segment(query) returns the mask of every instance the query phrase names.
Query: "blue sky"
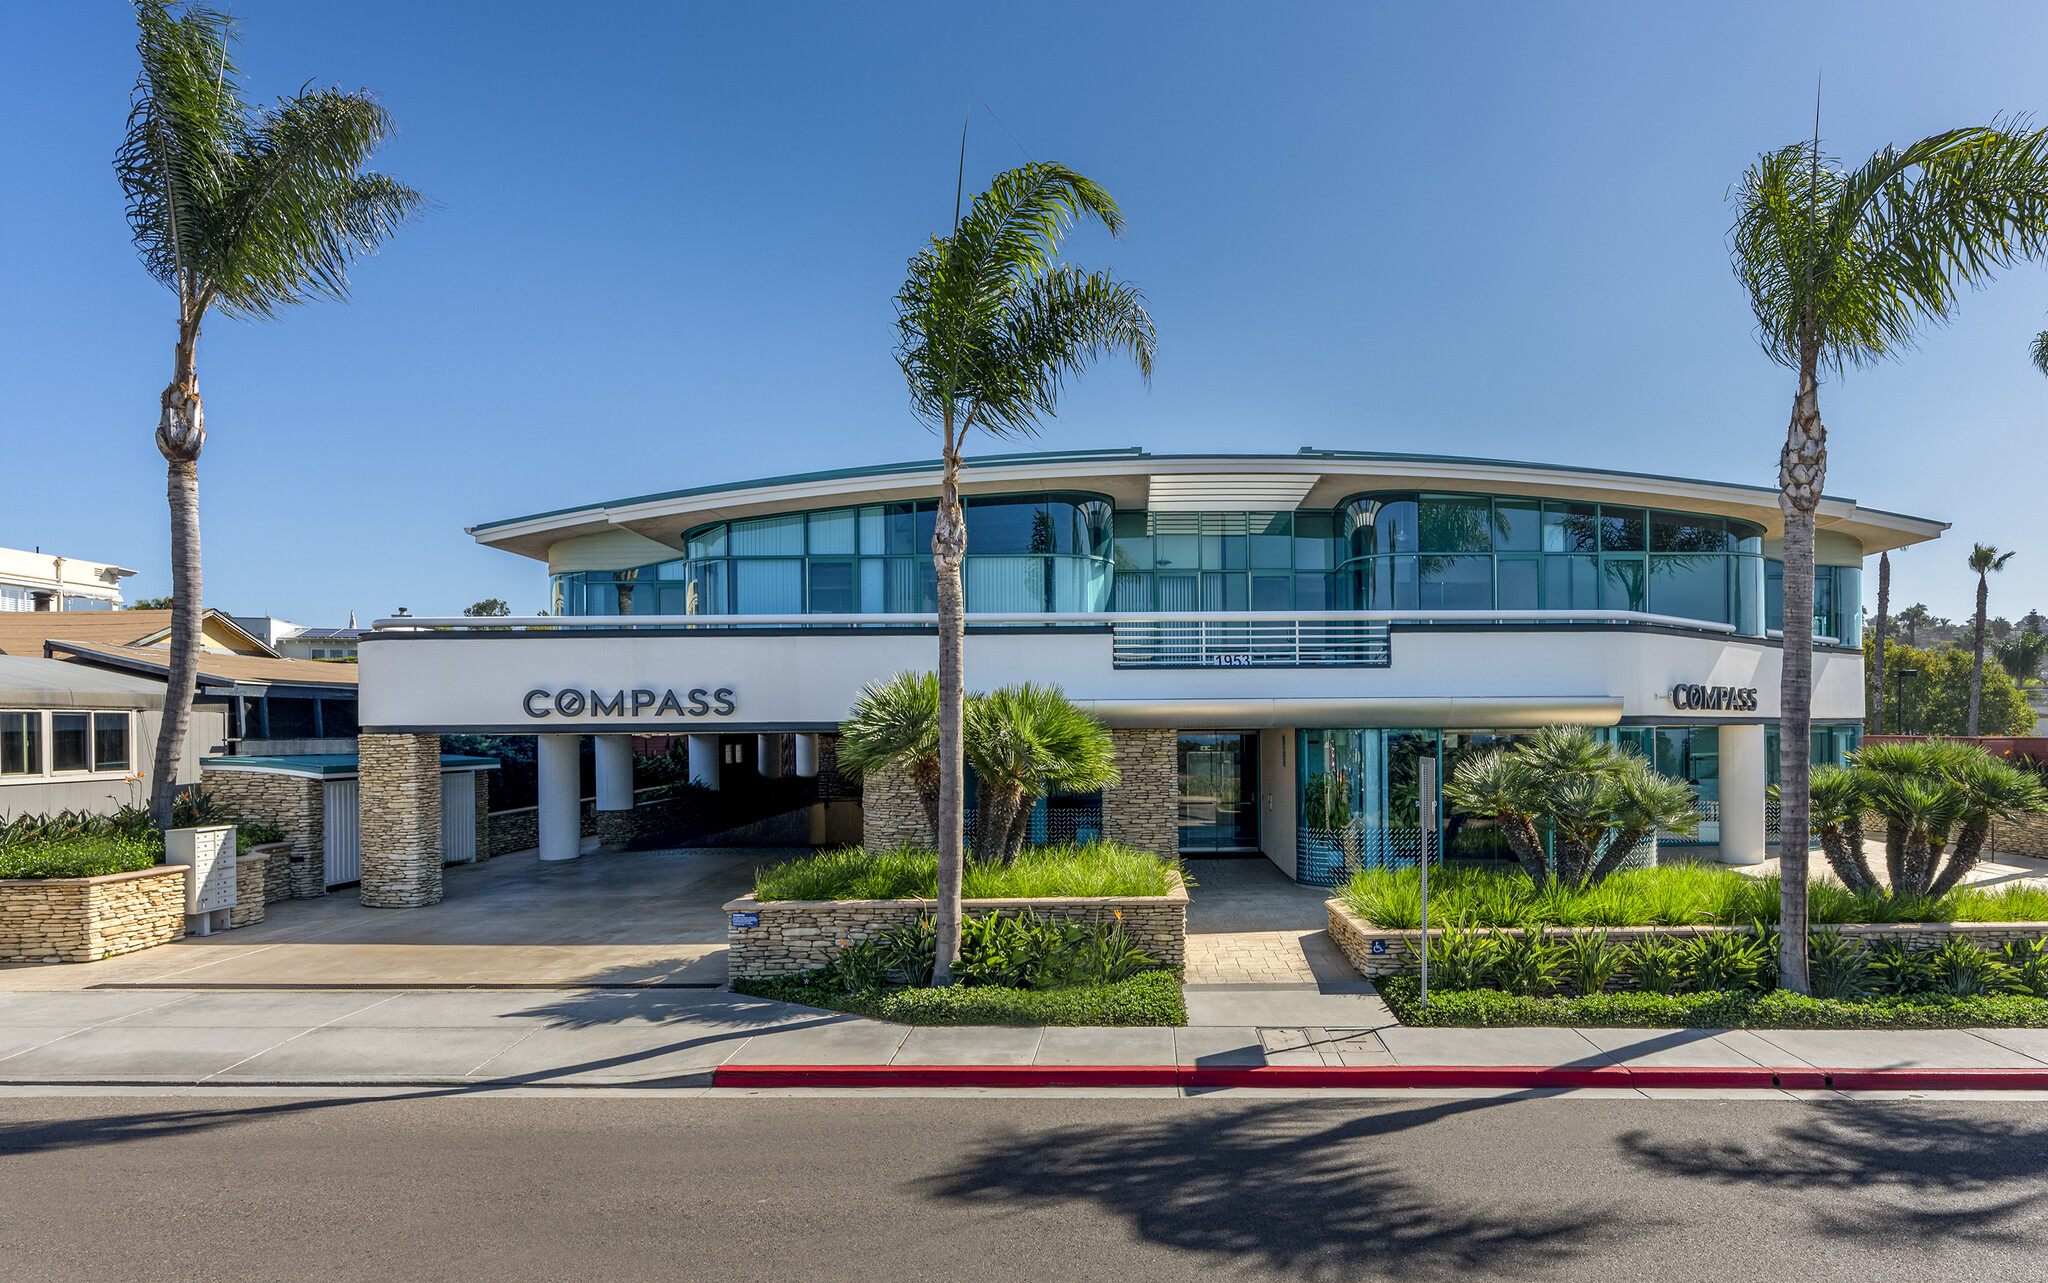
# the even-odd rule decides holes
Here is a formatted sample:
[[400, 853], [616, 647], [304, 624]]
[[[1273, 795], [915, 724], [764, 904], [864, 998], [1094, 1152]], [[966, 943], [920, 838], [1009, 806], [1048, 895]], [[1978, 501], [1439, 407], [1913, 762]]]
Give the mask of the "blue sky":
[[[1043, 435], [1044, 448], [1139, 445], [1158, 452], [1341, 447], [1524, 458], [1773, 484], [1792, 381], [1759, 351], [1725, 251], [1729, 187], [1755, 155], [1811, 129], [1815, 75], [1825, 76], [1824, 137], [1845, 157], [2006, 112], [2048, 110], [2048, 10], [2032, 6], [1842, 4], [1598, 5], [606, 5], [243, 1], [244, 63], [259, 98], [314, 80], [378, 91], [403, 132], [377, 164], [433, 196], [438, 208], [357, 270], [351, 304], [314, 303], [273, 324], [210, 323], [200, 353], [210, 435], [201, 476], [208, 604], [325, 625], [392, 612], [447, 613], [492, 594], [527, 612], [545, 604], [542, 566], [473, 545], [462, 526], [568, 504], [730, 479], [932, 455], [892, 360], [891, 298], [908, 255], [950, 217], [961, 116], [971, 106], [969, 181], [1030, 157], [1066, 161], [1106, 184], [1129, 215], [1127, 240], [1079, 236], [1070, 253], [1144, 286], [1161, 336], [1152, 388], [1121, 366], [1085, 375]], [[7, 485], [0, 542], [138, 567], [131, 596], [168, 591], [162, 466], [149, 439], [174, 337], [171, 299], [135, 262], [110, 166], [134, 73], [128, 6], [87, 0], [23, 8], [0, 101], [0, 158], [13, 198], [0, 205], [14, 304], [0, 313]], [[2048, 384], [2025, 360], [2030, 336], [2048, 326], [2048, 278], [2030, 266], [2001, 279], [1905, 360], [1825, 387], [1833, 493], [1956, 523], [1947, 540], [1897, 557], [1895, 596], [1961, 618], [1975, 588], [1962, 564], [1972, 539], [2020, 552], [1993, 589], [1994, 612], [2048, 609], [2048, 543], [2036, 519]]]

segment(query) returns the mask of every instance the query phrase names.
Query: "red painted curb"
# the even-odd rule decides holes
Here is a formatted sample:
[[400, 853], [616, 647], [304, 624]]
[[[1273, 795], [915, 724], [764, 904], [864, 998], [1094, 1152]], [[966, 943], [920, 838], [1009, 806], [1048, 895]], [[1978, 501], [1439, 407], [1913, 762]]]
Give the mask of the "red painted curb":
[[992, 1087], [1383, 1088], [1557, 1089], [1561, 1088], [1790, 1089], [1852, 1091], [1875, 1090], [2048, 1090], [2048, 1069], [1895, 1069], [1831, 1070], [1802, 1067], [1361, 1066], [1357, 1067], [1276, 1066], [1198, 1067], [1123, 1065], [1035, 1066], [938, 1065], [765, 1065], [719, 1067], [713, 1085], [739, 1088]]

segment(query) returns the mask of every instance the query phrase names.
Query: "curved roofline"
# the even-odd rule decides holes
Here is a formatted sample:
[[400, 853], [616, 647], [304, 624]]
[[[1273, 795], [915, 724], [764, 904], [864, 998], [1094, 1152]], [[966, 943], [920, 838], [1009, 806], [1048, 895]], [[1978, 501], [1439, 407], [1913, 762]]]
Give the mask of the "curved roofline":
[[[1040, 472], [1062, 477], [1060, 488], [1070, 488], [1087, 474], [1142, 484], [1153, 476], [1199, 475], [1208, 464], [1279, 475], [1314, 473], [1309, 485], [1324, 492], [1372, 490], [1369, 475], [1350, 488], [1341, 481], [1349, 473], [1383, 470], [1404, 482], [1388, 488], [1416, 488], [1405, 482], [1435, 480], [1447, 490], [1496, 486], [1499, 479], [1461, 473], [1511, 472], [1526, 474], [1534, 487], [1568, 491], [1580, 480], [1602, 490], [1640, 482], [1648, 492], [1643, 503], [1681, 506], [1682, 492], [1713, 508], [1777, 510], [1777, 488], [1616, 469], [1493, 458], [1303, 447], [1293, 454], [1245, 453], [1152, 454], [1137, 446], [1125, 448], [976, 455], [963, 459], [965, 481], [990, 472], [983, 485], [1030, 484]], [[879, 501], [872, 489], [900, 490], [941, 469], [941, 460], [914, 460], [715, 483], [584, 504], [482, 523], [465, 529], [479, 542], [543, 560], [547, 543], [608, 530], [631, 531], [662, 541], [676, 538], [675, 519], [702, 509], [691, 524], [727, 519], [735, 508], [767, 510], [839, 501], [835, 506]], [[1843, 496], [1823, 495], [1820, 523], [1823, 527], [1853, 525], [1866, 529], [1886, 548], [1937, 538], [1949, 524], [1862, 506]], [[1778, 530], [1765, 512], [1751, 516]], [[1435, 477], [1406, 477], [1409, 470], [1421, 470]], [[725, 497], [735, 503], [702, 502]]]

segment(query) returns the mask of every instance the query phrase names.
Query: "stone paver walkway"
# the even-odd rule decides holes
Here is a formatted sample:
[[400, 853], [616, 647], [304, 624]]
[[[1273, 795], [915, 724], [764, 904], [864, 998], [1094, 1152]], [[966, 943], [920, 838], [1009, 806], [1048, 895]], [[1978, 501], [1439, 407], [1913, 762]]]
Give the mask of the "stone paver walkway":
[[1190, 891], [1185, 979], [1189, 985], [1246, 984], [1352, 983], [1361, 979], [1326, 934], [1328, 888], [1297, 886], [1264, 857], [1190, 860], [1186, 865], [1195, 884]]

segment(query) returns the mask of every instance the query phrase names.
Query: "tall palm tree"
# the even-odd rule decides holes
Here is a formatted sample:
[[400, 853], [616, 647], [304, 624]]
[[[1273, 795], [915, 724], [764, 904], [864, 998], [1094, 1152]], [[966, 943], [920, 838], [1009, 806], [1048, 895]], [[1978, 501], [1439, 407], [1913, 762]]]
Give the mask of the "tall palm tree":
[[385, 111], [368, 92], [310, 88], [271, 107], [245, 104], [232, 51], [237, 32], [230, 16], [195, 3], [178, 8], [167, 0], [136, 0], [140, 67], [125, 138], [114, 163], [125, 194], [132, 236], [151, 275], [175, 291], [178, 310], [173, 375], [162, 396], [154, 440], [168, 467], [172, 573], [172, 616], [165, 710], [154, 758], [149, 810], [159, 827], [168, 827], [194, 690], [202, 604], [196, 465], [207, 435], [195, 371], [202, 322], [213, 309], [238, 319], [267, 319], [316, 295], [345, 300], [348, 267], [423, 209], [420, 193], [362, 167], [394, 128]]
[[1743, 176], [1730, 242], [1736, 271], [1749, 293], [1765, 351], [1798, 374], [1787, 437], [1780, 456], [1780, 507], [1784, 515], [1783, 638], [1780, 727], [1781, 833], [1781, 984], [1796, 993], [1809, 993], [1807, 917], [1814, 528], [1826, 475], [1826, 437], [1818, 402], [1819, 375], [1899, 355], [1923, 323], [1947, 320], [1963, 288], [1981, 286], [1998, 269], [2038, 255], [2048, 243], [2048, 134], [2006, 121], [1934, 134], [1902, 149], [1888, 146], [1851, 171], [1822, 154], [1818, 137], [1763, 155]]
[[2038, 678], [2043, 659], [2048, 657], [2048, 632], [2016, 628], [2009, 636], [1993, 645], [1994, 656], [2012, 679], [2015, 685], [2023, 689]]
[[1917, 633], [1919, 627], [1931, 625], [1934, 618], [1925, 603], [1916, 603], [1898, 612], [1896, 618], [1899, 629], [1905, 636], [1905, 645], [1917, 647]]
[[1881, 553], [1878, 580], [1878, 608], [1875, 621], [1870, 701], [1871, 718], [1865, 734], [1882, 734], [1884, 722], [1884, 680], [1886, 661], [1885, 652], [1889, 620], [1890, 587], [1891, 573], [1888, 551]]
[[837, 767], [862, 776], [890, 768], [904, 771], [918, 795], [931, 833], [938, 829], [939, 767], [937, 716], [939, 700], [938, 678], [934, 673], [899, 672], [885, 681], [866, 685], [840, 728]]
[[1141, 292], [1102, 273], [1091, 273], [1059, 260], [1059, 244], [1077, 221], [1089, 218], [1119, 236], [1125, 223], [1116, 203], [1093, 181], [1059, 163], [1034, 163], [999, 174], [962, 217], [958, 210], [951, 235], [936, 238], [910, 260], [908, 278], [896, 297], [899, 363], [908, 382], [913, 410], [941, 433], [943, 473], [933, 538], [939, 639], [939, 719], [938, 938], [934, 985], [948, 985], [959, 942], [963, 842], [964, 595], [961, 575], [968, 537], [959, 495], [960, 456], [966, 436], [978, 427], [999, 438], [1035, 434], [1041, 416], [1052, 416], [1065, 381], [1102, 356], [1126, 353], [1149, 382], [1156, 339]]
[[2012, 552], [2002, 553], [1993, 546], [1975, 543], [1968, 560], [1969, 567], [1978, 577], [1973, 633], [1973, 662], [1966, 734], [1972, 737], [1978, 735], [1987, 621], [1988, 589], [1988, 573], [2001, 571], [2013, 556]]

